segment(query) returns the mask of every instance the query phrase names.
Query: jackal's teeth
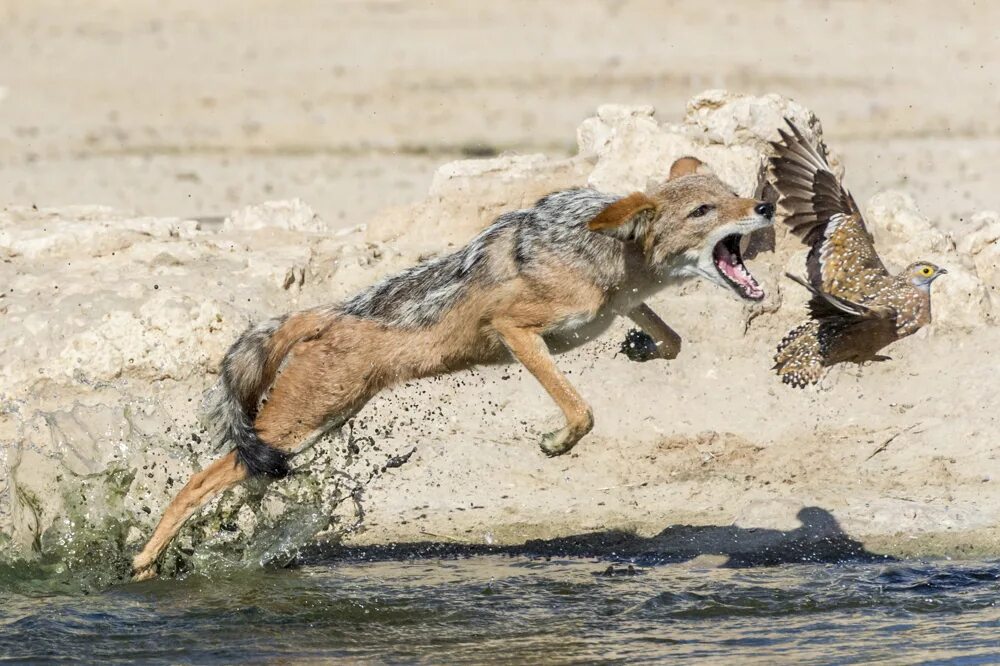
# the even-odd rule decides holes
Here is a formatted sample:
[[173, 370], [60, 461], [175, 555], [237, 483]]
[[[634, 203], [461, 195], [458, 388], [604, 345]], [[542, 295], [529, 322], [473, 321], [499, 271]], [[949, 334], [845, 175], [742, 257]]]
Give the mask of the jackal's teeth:
[[716, 269], [725, 281], [733, 287], [742, 297], [753, 300], [759, 300], [764, 297], [764, 293], [755, 279], [743, 262], [740, 249], [741, 235], [737, 234], [731, 234], [718, 242], [713, 250], [713, 259]]

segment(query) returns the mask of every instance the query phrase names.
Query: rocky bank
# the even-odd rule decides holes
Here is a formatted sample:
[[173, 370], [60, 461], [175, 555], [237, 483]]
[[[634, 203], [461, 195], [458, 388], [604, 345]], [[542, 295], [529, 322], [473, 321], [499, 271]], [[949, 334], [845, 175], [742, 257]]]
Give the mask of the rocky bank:
[[[932, 224], [905, 191], [877, 193], [863, 209], [889, 268], [926, 258], [950, 270], [934, 287], [934, 325], [890, 348], [892, 360], [864, 367], [839, 367], [817, 388], [799, 392], [782, 385], [769, 370], [773, 346], [804, 315], [805, 292], [782, 274], [802, 271], [804, 248], [781, 230], [751, 241], [750, 264], [769, 294], [761, 304], [744, 304], [711, 285], [690, 283], [650, 303], [685, 339], [677, 361], [634, 364], [615, 352], [628, 325], [558, 360], [595, 409], [596, 429], [568, 457], [546, 459], [536, 440], [559, 416], [540, 388], [518, 365], [491, 367], [408, 384], [376, 397], [349, 426], [297, 458], [294, 478], [274, 484], [255, 483], [228, 494], [188, 525], [163, 562], [165, 573], [288, 561], [307, 546], [312, 552], [402, 544], [495, 547], [528, 543], [583, 552], [656, 553], [660, 555], [795, 558], [858, 554], [923, 555], [1000, 554], [996, 351], [1000, 346], [1000, 215], [986, 210], [945, 229]], [[820, 119], [793, 100], [710, 91], [691, 99], [683, 116], [646, 107], [602, 106], [577, 128], [577, 154], [569, 159], [513, 154], [440, 166], [425, 201], [383, 210], [363, 226], [335, 231], [300, 200], [273, 201], [235, 211], [224, 219], [143, 217], [103, 207], [9, 207], [0, 212], [0, 443], [0, 555], [70, 571], [96, 567], [102, 580], [118, 580], [165, 505], [190, 474], [217, 456], [199, 420], [199, 406], [226, 348], [249, 323], [273, 314], [340, 299], [384, 275], [460, 245], [501, 212], [525, 206], [549, 191], [584, 184], [624, 194], [664, 177], [673, 159], [692, 153], [744, 195], [766, 195], [767, 144], [785, 116], [821, 140]]]

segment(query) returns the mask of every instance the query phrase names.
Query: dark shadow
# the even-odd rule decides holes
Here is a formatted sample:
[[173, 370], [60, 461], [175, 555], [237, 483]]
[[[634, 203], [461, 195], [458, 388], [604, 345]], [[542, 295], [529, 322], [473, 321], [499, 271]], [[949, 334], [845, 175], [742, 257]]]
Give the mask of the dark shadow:
[[311, 562], [337, 560], [363, 560], [367, 561], [459, 557], [493, 554], [539, 557], [578, 557], [623, 560], [645, 565], [683, 562], [702, 555], [726, 556], [724, 567], [769, 566], [788, 563], [814, 562], [833, 563], [849, 561], [893, 561], [893, 557], [871, 552], [860, 542], [848, 536], [830, 511], [817, 507], [803, 507], [796, 515], [802, 526], [789, 530], [724, 526], [671, 525], [653, 537], [643, 537], [620, 530], [610, 530], [543, 540], [532, 540], [518, 546], [502, 546], [425, 542], [358, 547], [327, 547], [302, 554], [301, 560]]

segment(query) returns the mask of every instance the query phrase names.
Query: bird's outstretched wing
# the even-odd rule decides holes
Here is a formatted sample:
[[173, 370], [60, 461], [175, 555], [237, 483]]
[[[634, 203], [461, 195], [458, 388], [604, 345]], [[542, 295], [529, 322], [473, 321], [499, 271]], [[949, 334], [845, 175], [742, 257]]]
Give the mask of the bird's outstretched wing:
[[833, 316], [842, 318], [847, 315], [862, 319], [885, 319], [894, 317], [895, 313], [891, 308], [872, 304], [863, 304], [837, 295], [822, 291], [801, 277], [786, 272], [787, 277], [806, 288], [812, 295], [809, 305], [811, 316], [817, 320], [823, 320]]
[[779, 203], [789, 213], [784, 222], [811, 248], [807, 258], [807, 273], [809, 282], [815, 291], [855, 303], [862, 301], [871, 293], [874, 281], [888, 277], [888, 272], [876, 252], [873, 239], [866, 227], [857, 204], [833, 173], [825, 157], [810, 143], [793, 123], [785, 119], [792, 133], [779, 129], [782, 142], [771, 142], [776, 154], [770, 159], [775, 187], [782, 196]]

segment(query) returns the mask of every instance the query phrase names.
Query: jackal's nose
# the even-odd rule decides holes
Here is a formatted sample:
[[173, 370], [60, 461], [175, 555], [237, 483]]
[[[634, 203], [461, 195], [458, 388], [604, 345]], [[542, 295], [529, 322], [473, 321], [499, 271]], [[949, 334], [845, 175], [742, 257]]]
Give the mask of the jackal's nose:
[[775, 210], [775, 206], [773, 203], [765, 202], [761, 202], [754, 207], [754, 212], [768, 219], [773, 217]]

